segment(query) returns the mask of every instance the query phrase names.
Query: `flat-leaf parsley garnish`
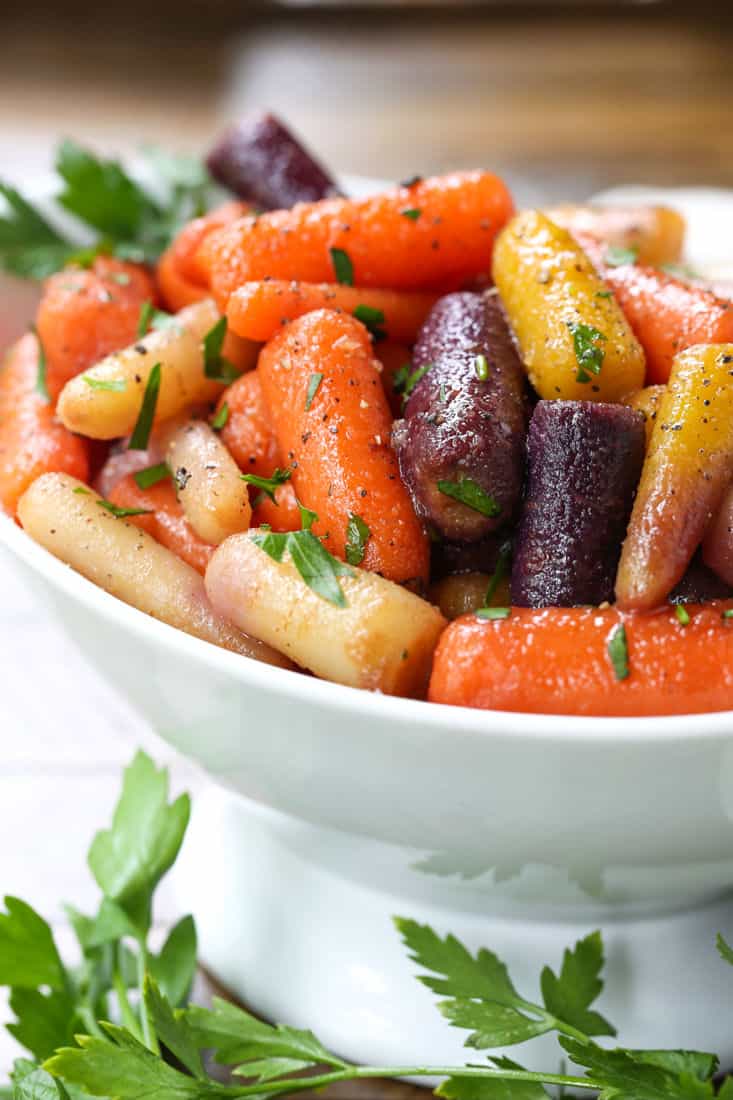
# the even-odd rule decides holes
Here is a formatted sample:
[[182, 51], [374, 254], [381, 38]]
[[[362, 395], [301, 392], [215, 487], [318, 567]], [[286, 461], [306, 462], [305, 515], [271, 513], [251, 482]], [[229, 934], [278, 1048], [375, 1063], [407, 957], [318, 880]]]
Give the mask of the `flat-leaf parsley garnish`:
[[617, 681], [622, 681], [630, 676], [628, 646], [625, 626], [621, 623], [612, 629], [607, 642], [607, 652]]
[[318, 516], [313, 512], [300, 505], [302, 527], [301, 531], [277, 533], [268, 531], [254, 533], [249, 537], [275, 561], [281, 562], [286, 550], [289, 554], [293, 565], [305, 583], [320, 596], [337, 607], [344, 608], [348, 606], [338, 578], [354, 576], [352, 569], [329, 553], [311, 529]]
[[153, 513], [152, 509], [142, 508], [134, 508], [120, 507], [109, 501], [101, 498], [98, 502], [99, 505], [117, 518], [124, 518]]
[[430, 363], [425, 364], [417, 368], [413, 369], [411, 363], [404, 363], [395, 373], [393, 379], [393, 388], [396, 393], [402, 395], [404, 405], [412, 392], [421, 379], [428, 373], [434, 364]]
[[82, 380], [91, 388], [98, 391], [121, 392], [125, 392], [127, 388], [127, 383], [126, 379], [98, 379], [91, 375], [84, 375]]
[[345, 554], [348, 564], [355, 566], [360, 565], [364, 558], [367, 542], [371, 534], [370, 529], [362, 517], [355, 513], [351, 513], [348, 520], [346, 534]]
[[379, 341], [386, 339], [387, 335], [386, 331], [381, 327], [385, 322], [385, 316], [382, 310], [363, 304], [358, 304], [353, 311], [353, 315], [357, 320], [361, 321], [376, 340]]
[[[275, 495], [276, 489], [287, 482], [291, 477], [291, 471], [276, 468], [273, 473], [269, 478], [262, 477], [254, 474], [240, 474], [241, 478], [249, 484], [260, 490], [262, 495], [267, 496], [273, 503], [277, 503]], [[259, 495], [255, 503], [259, 502]]]
[[334, 247], [330, 249], [330, 254], [334, 270], [335, 277], [337, 282], [343, 285], [354, 286], [354, 275], [352, 262], [347, 252], [343, 249]]
[[604, 261], [606, 265], [614, 267], [626, 265], [635, 264], [639, 254], [639, 249], [636, 247], [625, 247], [612, 245], [607, 247], [604, 257]]
[[576, 380], [581, 383], [587, 383], [591, 381], [592, 377], [600, 375], [605, 353], [604, 349], [598, 345], [606, 340], [606, 336], [594, 327], [584, 323], [569, 322], [568, 327], [573, 337], [574, 352], [578, 366]]
[[488, 517], [494, 518], [501, 514], [502, 509], [496, 500], [471, 478], [465, 477], [459, 477], [456, 481], [440, 480], [436, 483], [438, 490], [445, 495]]
[[475, 614], [479, 619], [490, 620], [500, 620], [508, 618], [512, 610], [508, 607], [484, 607], [476, 610]]
[[151, 370], [147, 381], [139, 414], [128, 445], [129, 450], [147, 450], [149, 439], [152, 428], [160, 388], [162, 367], [160, 363], [156, 363]]
[[226, 425], [228, 421], [230, 413], [228, 402], [224, 401], [221, 407], [210, 420], [210, 425], [214, 431], [221, 431]]
[[222, 316], [203, 337], [204, 372], [207, 377], [215, 381], [228, 385], [240, 377], [241, 372], [221, 354], [227, 331], [227, 318]]
[[318, 372], [314, 372], [310, 375], [306, 391], [305, 406], [305, 410], [309, 411], [322, 382], [324, 375]]
[[140, 489], [145, 490], [150, 488], [164, 480], [172, 476], [171, 471], [166, 463], [162, 462], [145, 468], [136, 472], [133, 476], [134, 481]]

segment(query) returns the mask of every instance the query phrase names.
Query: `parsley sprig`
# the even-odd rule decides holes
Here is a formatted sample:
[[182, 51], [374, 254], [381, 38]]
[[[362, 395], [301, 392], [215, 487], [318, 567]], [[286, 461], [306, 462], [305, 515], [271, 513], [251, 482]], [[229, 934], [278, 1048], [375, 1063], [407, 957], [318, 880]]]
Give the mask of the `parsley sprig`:
[[318, 518], [317, 514], [299, 503], [302, 527], [300, 531], [275, 533], [270, 531], [256, 532], [250, 536], [253, 542], [277, 562], [282, 562], [285, 552], [289, 554], [292, 563], [305, 583], [322, 598], [342, 609], [348, 606], [339, 578], [354, 576], [352, 569], [331, 554], [311, 529]]
[[211, 202], [212, 185], [203, 163], [184, 157], [173, 157], [151, 149], [145, 152], [148, 167], [155, 181], [154, 190], [143, 186], [115, 160], [100, 157], [71, 140], [65, 140], [57, 148], [54, 166], [59, 185], [54, 202], [77, 219], [79, 230], [75, 233], [61, 228], [43, 214], [15, 188], [0, 180], [0, 269], [25, 278], [42, 279], [72, 262], [89, 264], [99, 252], [141, 262], [155, 262], [184, 223], [205, 212]]
[[[14, 1018], [8, 1029], [30, 1054], [15, 1060], [10, 1087], [0, 1087], [0, 1096], [15, 1100], [78, 1100], [92, 1096], [120, 1100], [232, 1100], [275, 1097], [346, 1081], [382, 1077], [440, 1077], [437, 1095], [452, 1100], [546, 1100], [545, 1085], [600, 1093], [600, 1100], [733, 1100], [733, 1078], [715, 1090], [716, 1055], [690, 1050], [638, 1050], [600, 1047], [594, 1038], [615, 1035], [615, 1029], [595, 1008], [602, 991], [603, 945], [600, 932], [592, 932], [566, 951], [557, 972], [547, 965], [540, 973], [536, 997], [516, 987], [503, 960], [486, 947], [473, 954], [452, 935], [442, 937], [427, 925], [397, 917], [396, 926], [425, 986], [440, 998], [437, 1006], [450, 1025], [466, 1031], [467, 1066], [355, 1066], [332, 1053], [311, 1031], [266, 1023], [220, 998], [205, 1008], [188, 1002], [196, 964], [196, 932], [191, 916], [178, 922], [157, 954], [148, 944], [156, 888], [180, 852], [190, 813], [189, 796], [169, 797], [168, 775], [140, 752], [127, 769], [111, 825], [95, 835], [87, 861], [102, 895], [92, 915], [66, 907], [81, 955], [81, 965], [71, 966], [63, 959], [48, 923], [27, 903], [9, 896], [0, 915], [0, 985], [7, 987]], [[522, 1042], [554, 1031], [563, 1050], [584, 1073], [527, 1071], [510, 1058], [490, 1053], [484, 1063], [475, 1054]], [[229, 1070], [228, 1084], [210, 1074], [202, 1057], [204, 1049]], [[733, 951], [720, 935], [716, 944], [723, 960], [733, 964]]]

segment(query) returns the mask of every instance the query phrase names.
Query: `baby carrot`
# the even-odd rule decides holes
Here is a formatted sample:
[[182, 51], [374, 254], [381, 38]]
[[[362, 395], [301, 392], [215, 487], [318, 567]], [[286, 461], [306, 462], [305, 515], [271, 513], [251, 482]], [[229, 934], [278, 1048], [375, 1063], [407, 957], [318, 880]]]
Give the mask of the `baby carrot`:
[[55, 419], [53, 407], [37, 389], [39, 374], [39, 357], [38, 340], [29, 333], [10, 349], [0, 371], [0, 506], [14, 516], [19, 498], [36, 478], [45, 472], [64, 472], [86, 482], [89, 475], [89, 446], [87, 441], [71, 433]]
[[284, 327], [261, 352], [258, 370], [280, 450], [292, 472], [292, 482], [297, 498], [320, 517], [313, 528], [331, 552], [343, 559], [349, 543], [351, 561], [397, 582], [428, 577], [428, 543], [400, 477], [397, 461], [389, 442], [392, 420], [367, 330], [352, 317], [324, 310], [308, 314]]
[[205, 239], [197, 258], [220, 308], [224, 309], [232, 292], [246, 282], [265, 279], [301, 279], [310, 283], [339, 282], [361, 287], [388, 287], [401, 290], [454, 289], [475, 276], [490, 270], [494, 237], [514, 211], [511, 197], [503, 181], [490, 173], [466, 172], [416, 182], [362, 200], [332, 199], [244, 218]]
[[266, 493], [253, 488], [250, 494], [252, 502], [252, 527], [262, 527], [268, 524], [274, 532], [296, 531], [301, 529], [302, 523], [298, 502], [292, 485], [288, 482], [274, 489], [275, 498], [274, 502]]
[[215, 548], [202, 540], [193, 530], [185, 518], [171, 479], [163, 480], [145, 489], [141, 489], [131, 474], [119, 481], [110, 494], [109, 499], [112, 504], [125, 509], [146, 509], [147, 513], [127, 517], [129, 521], [142, 529], [203, 575]]
[[186, 224], [159, 260], [156, 275], [159, 288], [165, 306], [174, 312], [208, 296], [208, 290], [196, 263], [197, 253], [204, 239], [212, 232], [242, 217], [249, 209], [247, 204], [235, 201], [226, 203], [205, 215]]
[[220, 432], [221, 438], [242, 471], [262, 477], [270, 477], [275, 469], [284, 465], [274, 431], [270, 414], [264, 399], [259, 370], [254, 370], [240, 377], [222, 393], [217, 406], [217, 415], [222, 415], [225, 404], [227, 409], [226, 421]]
[[648, 610], [662, 603], [684, 574], [712, 516], [716, 512], [730, 478], [733, 450], [733, 344], [691, 347], [674, 359], [671, 376], [659, 406], [619, 564], [615, 587], [618, 604], [626, 610]]
[[235, 291], [229, 299], [227, 314], [231, 329], [242, 337], [252, 340], [266, 342], [287, 322], [314, 310], [324, 308], [354, 315], [375, 332], [381, 332], [391, 339], [411, 344], [415, 341], [418, 331], [436, 300], [436, 294], [376, 289], [361, 289], [334, 283], [316, 284], [295, 281], [267, 280], [246, 284]]
[[142, 303], [156, 298], [153, 282], [143, 267], [104, 256], [98, 256], [90, 269], [69, 268], [51, 276], [46, 282], [37, 317], [37, 330], [47, 358], [47, 386], [52, 399], [56, 400], [67, 381], [95, 364], [109, 354], [134, 342], [137, 333]]
[[612, 290], [646, 354], [647, 370], [647, 383], [665, 383], [669, 377], [675, 355], [695, 344], [733, 343], [733, 302], [719, 297], [710, 290], [685, 283], [654, 268], [626, 264], [616, 267], [606, 267], [603, 272], [604, 280]]
[[615, 608], [512, 608], [507, 618], [485, 621], [471, 613], [455, 621], [443, 633], [435, 655], [428, 698], [434, 702], [485, 709], [535, 713], [596, 716], [643, 716], [700, 713], [733, 708], [733, 623], [721, 617], [732, 605], [728, 601], [685, 606], [690, 621], [683, 624], [671, 606], [657, 613], [625, 615]]

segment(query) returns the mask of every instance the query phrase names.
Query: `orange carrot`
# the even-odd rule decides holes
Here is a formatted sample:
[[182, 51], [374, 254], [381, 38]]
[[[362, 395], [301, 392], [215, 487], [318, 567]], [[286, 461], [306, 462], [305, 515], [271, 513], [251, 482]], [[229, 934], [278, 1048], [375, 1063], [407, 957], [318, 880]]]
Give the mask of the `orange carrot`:
[[411, 349], [405, 345], [391, 342], [379, 343], [375, 348], [375, 354], [382, 366], [382, 384], [394, 418], [402, 415], [403, 405], [403, 394], [401, 388], [396, 388], [396, 379], [403, 370], [411, 371]]
[[333, 554], [344, 558], [350, 519], [356, 515], [369, 530], [362, 566], [397, 582], [428, 577], [428, 543], [400, 477], [397, 461], [389, 442], [392, 420], [369, 336], [363, 324], [346, 315], [324, 310], [311, 313], [285, 326], [261, 352], [258, 370], [280, 450], [292, 472], [292, 482], [297, 498], [320, 517], [313, 528]]
[[[672, 607], [650, 614], [625, 615], [614, 608], [512, 608], [509, 619], [482, 622], [474, 613], [456, 620], [443, 632], [435, 657], [428, 698], [434, 702], [485, 709], [552, 714], [606, 716], [642, 716], [700, 713], [733, 708], [733, 621], [722, 619], [722, 613], [733, 605], [729, 601], [685, 606], [690, 622], [683, 626]], [[629, 676], [622, 678], [626, 657]]]
[[235, 201], [224, 204], [204, 216], [195, 219], [184, 226], [170, 246], [159, 259], [156, 275], [161, 296], [167, 309], [177, 311], [209, 295], [208, 290], [196, 263], [196, 257], [203, 240], [211, 233], [245, 215], [249, 209], [247, 204]]
[[370, 322], [391, 339], [413, 344], [419, 329], [436, 300], [436, 294], [375, 289], [361, 289], [332, 283], [316, 284], [293, 281], [270, 280], [245, 284], [232, 294], [226, 309], [231, 329], [242, 337], [252, 340], [266, 342], [287, 322], [314, 310], [324, 308], [355, 315], [364, 322]]
[[226, 403], [228, 410], [228, 417], [220, 433], [221, 438], [242, 471], [264, 477], [271, 476], [275, 468], [284, 466], [268, 409], [263, 395], [259, 371], [255, 370], [242, 376], [222, 393], [217, 406], [218, 414]]
[[89, 476], [89, 447], [87, 441], [71, 433], [55, 419], [53, 407], [36, 389], [39, 361], [38, 341], [29, 333], [10, 349], [0, 371], [0, 506], [14, 516], [18, 500], [36, 478], [46, 472], [64, 472], [86, 482]]
[[98, 256], [90, 269], [69, 268], [51, 276], [46, 282], [37, 317], [37, 330], [47, 358], [47, 382], [50, 395], [55, 401], [67, 381], [93, 365], [108, 354], [135, 342], [142, 302], [155, 299], [153, 282], [143, 267], [104, 256]]
[[275, 489], [275, 499], [274, 503], [266, 494], [251, 487], [252, 514], [251, 527], [259, 527], [269, 525], [273, 531], [279, 532], [300, 530], [302, 524], [300, 512], [295, 492], [291, 483], [287, 482]]
[[220, 307], [224, 309], [232, 292], [247, 282], [265, 279], [301, 279], [310, 283], [349, 282], [361, 287], [387, 287], [400, 290], [453, 289], [480, 274], [489, 271], [494, 238], [513, 212], [512, 199], [502, 180], [490, 173], [459, 173], [418, 182], [361, 200], [331, 199], [242, 219], [204, 239], [197, 260]]
[[685, 283], [654, 268], [625, 264], [617, 267], [607, 267], [603, 272], [603, 277], [615, 295], [646, 354], [647, 366], [647, 384], [665, 383], [669, 377], [674, 355], [696, 344], [733, 343], [733, 302], [718, 297], [712, 291]]
[[132, 474], [119, 481], [110, 494], [109, 500], [118, 507], [128, 509], [149, 509], [150, 513], [130, 516], [129, 521], [145, 531], [200, 573], [204, 573], [215, 548], [202, 540], [193, 530], [185, 518], [171, 480], [167, 479], [143, 490], [136, 483]]

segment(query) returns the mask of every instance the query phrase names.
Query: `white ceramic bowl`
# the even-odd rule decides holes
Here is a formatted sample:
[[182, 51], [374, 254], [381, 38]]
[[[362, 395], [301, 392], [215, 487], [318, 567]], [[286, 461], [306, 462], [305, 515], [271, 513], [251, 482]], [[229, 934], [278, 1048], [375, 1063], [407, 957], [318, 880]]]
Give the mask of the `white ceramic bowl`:
[[[653, 719], [597, 719], [480, 712], [372, 695], [252, 662], [175, 631], [112, 598], [50, 556], [0, 515], [1, 564], [31, 579], [87, 658], [174, 746], [201, 764], [220, 785], [200, 806], [181, 880], [182, 893], [199, 920], [204, 957], [226, 983], [266, 1014], [318, 1029], [335, 1048], [360, 1059], [433, 1061], [460, 1056], [459, 1041], [434, 1012], [429, 994], [416, 983], [387, 919], [394, 912], [410, 914], [500, 951], [533, 990], [540, 965], [558, 958], [561, 946], [601, 923], [608, 938], [611, 964], [606, 1010], [625, 1020], [624, 1040], [637, 1045], [712, 1045], [733, 1059], [725, 1012], [728, 976], [716, 962], [712, 936], [733, 925], [733, 713]], [[691, 260], [706, 261], [704, 235], [695, 230]], [[733, 196], [717, 193], [716, 200], [733, 209]]]

